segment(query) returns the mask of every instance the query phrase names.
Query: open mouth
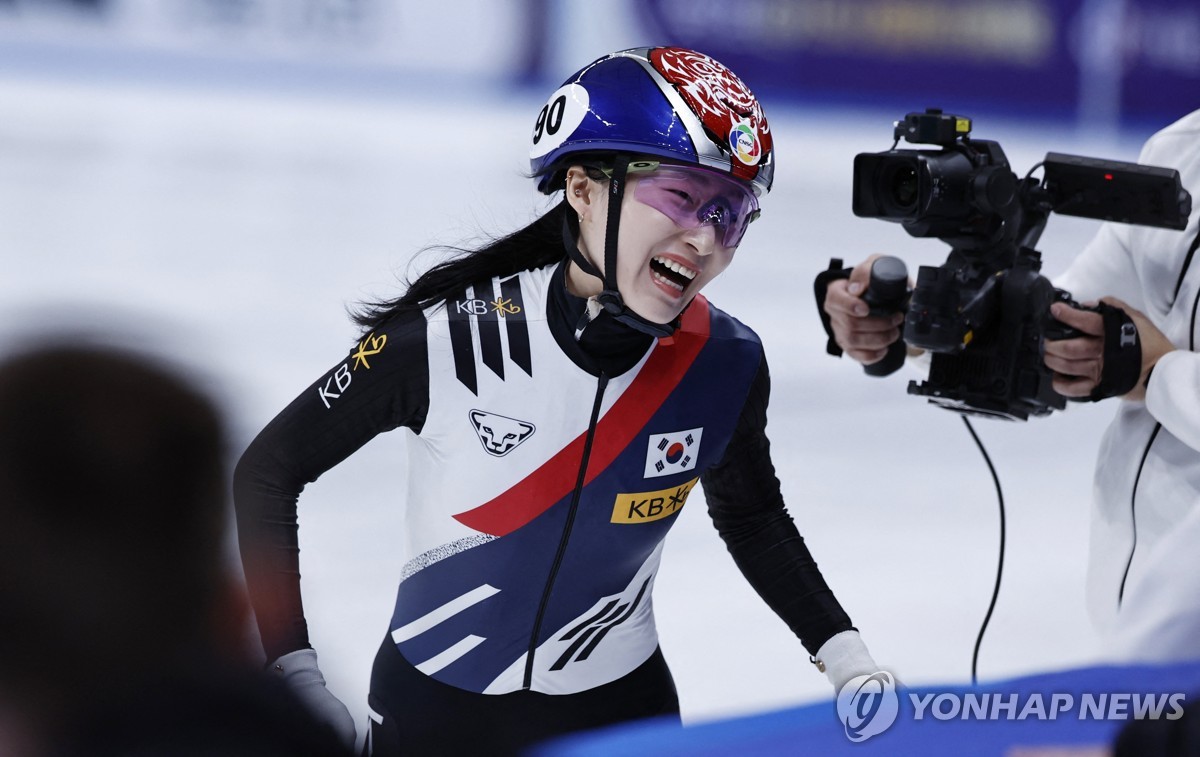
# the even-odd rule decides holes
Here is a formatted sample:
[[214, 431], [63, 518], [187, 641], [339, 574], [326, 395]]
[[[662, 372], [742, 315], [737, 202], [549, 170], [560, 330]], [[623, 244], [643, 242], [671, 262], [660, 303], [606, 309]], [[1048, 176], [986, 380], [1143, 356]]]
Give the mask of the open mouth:
[[682, 292], [699, 273], [675, 261], [657, 255], [650, 261], [650, 268], [654, 279]]

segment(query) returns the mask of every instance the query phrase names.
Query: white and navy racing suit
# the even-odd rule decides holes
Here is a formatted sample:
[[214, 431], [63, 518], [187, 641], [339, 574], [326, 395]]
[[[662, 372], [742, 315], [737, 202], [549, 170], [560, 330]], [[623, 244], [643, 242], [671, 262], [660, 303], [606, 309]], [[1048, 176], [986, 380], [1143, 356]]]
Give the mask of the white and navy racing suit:
[[[1200, 356], [1197, 352], [1197, 307], [1200, 302], [1200, 264], [1193, 259], [1200, 241], [1200, 114], [1198, 110], [1153, 136], [1144, 147], [1138, 162], [1179, 169], [1183, 186], [1193, 194], [1193, 209], [1185, 231], [1106, 223], [1096, 237], [1055, 283], [1081, 302], [1113, 295], [1146, 315], [1177, 349], [1159, 360], [1148, 381], [1145, 401], [1122, 401], [1101, 443], [1095, 479], [1088, 580], [1088, 608], [1102, 633], [1120, 634], [1119, 657], [1200, 656], [1200, 585], [1200, 565], [1195, 538], [1183, 541], [1171, 534], [1189, 519], [1197, 522], [1200, 502]], [[1190, 531], [1200, 536], [1200, 521]]]
[[[309, 645], [299, 594], [296, 501], [302, 488], [378, 434], [401, 426], [411, 430], [405, 565], [384, 649], [435, 682], [478, 696], [536, 692], [567, 697], [622, 681], [658, 654], [651, 594], [665, 537], [698, 482], [703, 486], [712, 519], [746, 577], [812, 653], [852, 624], [821, 576], [783, 504], [765, 433], [769, 379], [761, 343], [749, 329], [699, 296], [688, 306], [674, 335], [656, 341], [601, 314], [589, 320], [586, 301], [566, 293], [563, 263], [476, 285], [434, 308], [394, 318], [356, 343], [350, 355], [308, 389], [263, 430], [241, 458], [235, 477], [235, 495], [247, 580], [268, 659]], [[437, 694], [411, 692], [400, 706], [418, 707]]]

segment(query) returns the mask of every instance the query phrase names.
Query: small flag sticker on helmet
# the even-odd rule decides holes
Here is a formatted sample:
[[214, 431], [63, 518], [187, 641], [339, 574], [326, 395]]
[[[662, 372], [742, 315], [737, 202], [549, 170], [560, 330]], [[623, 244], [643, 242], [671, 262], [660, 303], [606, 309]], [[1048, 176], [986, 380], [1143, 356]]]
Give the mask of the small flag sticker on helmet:
[[659, 477], [692, 470], [696, 467], [703, 427], [664, 434], [653, 434], [649, 436], [644, 478]]

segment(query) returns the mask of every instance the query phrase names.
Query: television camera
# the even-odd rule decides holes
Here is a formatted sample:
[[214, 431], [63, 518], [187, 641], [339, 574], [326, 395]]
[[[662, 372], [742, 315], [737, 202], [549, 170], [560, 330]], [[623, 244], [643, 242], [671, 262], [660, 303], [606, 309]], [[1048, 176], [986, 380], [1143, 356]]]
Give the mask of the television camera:
[[[928, 397], [931, 403], [963, 413], [1015, 420], [1045, 415], [1065, 406], [1065, 398], [1052, 389], [1052, 374], [1042, 363], [1042, 346], [1045, 339], [1070, 338], [1078, 333], [1049, 316], [1050, 305], [1057, 300], [1082, 307], [1040, 274], [1042, 256], [1034, 249], [1052, 213], [1183, 230], [1191, 209], [1191, 196], [1182, 188], [1177, 170], [1051, 152], [1021, 180], [1014, 174], [998, 142], [970, 138], [971, 120], [932, 108], [895, 122], [892, 149], [877, 153], [861, 153], [854, 159], [853, 210], [856, 216], [898, 222], [913, 237], [936, 237], [952, 247], [945, 264], [920, 267], [911, 291], [905, 264], [896, 257], [876, 260], [864, 298], [875, 316], [905, 312], [902, 335], [882, 361], [865, 367], [871, 375], [889, 375], [904, 363], [907, 345], [932, 353], [927, 381], [910, 381], [907, 392]], [[819, 308], [829, 279], [849, 275], [836, 259], [818, 281]], [[940, 147], [928, 150], [895, 149], [901, 140]], [[830, 336], [830, 353], [841, 354]], [[1039, 166], [1043, 168], [1042, 180], [1032, 177]]]

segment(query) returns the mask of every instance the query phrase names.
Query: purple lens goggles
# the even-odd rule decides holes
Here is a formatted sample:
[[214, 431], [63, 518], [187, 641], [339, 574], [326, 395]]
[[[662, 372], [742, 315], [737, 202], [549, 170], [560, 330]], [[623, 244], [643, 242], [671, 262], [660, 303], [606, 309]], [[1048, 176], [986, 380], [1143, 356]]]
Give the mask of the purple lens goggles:
[[[717, 242], [727, 248], [734, 248], [740, 243], [749, 224], [760, 215], [758, 199], [748, 185], [740, 181], [706, 169], [647, 160], [631, 161], [627, 169], [633, 196], [636, 200], [661, 212], [682, 228], [693, 228], [704, 225], [715, 225]], [[606, 174], [611, 175], [610, 169], [602, 169]]]

